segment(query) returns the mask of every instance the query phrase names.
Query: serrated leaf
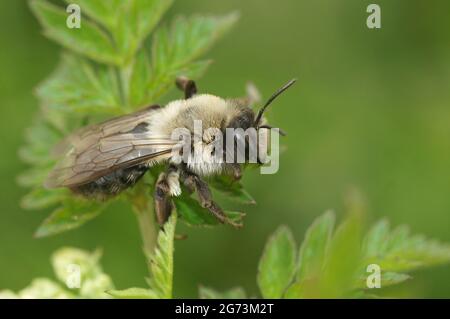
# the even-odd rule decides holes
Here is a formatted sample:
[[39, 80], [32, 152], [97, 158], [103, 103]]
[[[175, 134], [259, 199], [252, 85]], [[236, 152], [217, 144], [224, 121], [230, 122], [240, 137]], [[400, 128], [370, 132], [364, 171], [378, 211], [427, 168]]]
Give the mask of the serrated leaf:
[[[184, 194], [173, 198], [176, 209], [178, 213], [187, 224], [194, 226], [208, 226], [220, 224], [218, 220], [208, 209], [204, 208], [199, 204], [197, 200]], [[224, 211], [225, 215], [232, 221], [238, 224], [242, 224], [242, 221], [245, 214], [238, 212], [228, 211]]]
[[25, 139], [28, 145], [20, 148], [19, 153], [21, 160], [29, 164], [40, 165], [44, 165], [49, 163], [49, 153], [50, 145], [54, 145], [61, 138], [61, 134], [53, 127], [41, 116], [41, 117], [35, 119], [32, 126], [25, 131]]
[[152, 32], [166, 11], [170, 8], [173, 3], [173, 0], [136, 0], [136, 9], [139, 14], [138, 19], [138, 34], [141, 41]]
[[174, 241], [176, 222], [177, 219], [176, 214], [172, 214], [169, 219], [165, 224], [163, 230], [160, 231], [157, 238], [157, 245], [153, 253], [149, 256], [147, 256], [149, 260], [151, 272], [151, 276], [148, 281], [151, 290], [161, 299], [168, 299], [172, 298], [173, 280], [173, 263]]
[[188, 19], [180, 17], [174, 21], [170, 31], [164, 28], [158, 30], [155, 36], [155, 42], [153, 48], [153, 65], [156, 70], [164, 69], [168, 65], [174, 66], [183, 65], [197, 58], [207, 50], [223, 34], [237, 21], [238, 16], [235, 12], [223, 17], [203, 16], [195, 16]]
[[291, 232], [288, 227], [282, 226], [270, 237], [267, 243], [262, 256], [259, 262], [258, 269], [257, 282], [263, 298], [281, 298], [286, 289], [290, 283], [294, 275], [295, 269], [296, 249], [296, 245]]
[[329, 211], [315, 220], [311, 226], [307, 229], [304, 240], [300, 248], [298, 266], [298, 272], [296, 278], [299, 281], [315, 276], [320, 273], [324, 265], [327, 248], [328, 248], [334, 226], [335, 216], [333, 212]]
[[154, 79], [154, 75], [151, 68], [149, 55], [143, 47], [139, 52], [132, 67], [128, 90], [129, 94], [129, 104], [135, 109], [149, 105], [155, 102], [160, 97], [165, 94], [174, 87], [176, 77], [182, 75], [191, 78], [196, 79], [202, 76], [211, 63], [210, 61], [206, 61], [192, 62], [182, 68], [171, 70], [167, 70], [167, 74], [161, 74], [157, 77], [161, 82], [156, 83]]
[[112, 68], [100, 66], [94, 69], [93, 65], [84, 59], [71, 54], [63, 54], [59, 66], [52, 76], [41, 84], [37, 89], [37, 93], [42, 102], [54, 112], [75, 112], [79, 114], [87, 114], [98, 113], [111, 115], [120, 113], [125, 111], [121, 107], [120, 96], [118, 89], [118, 85], [116, 76]]
[[19, 174], [17, 178], [17, 182], [20, 186], [27, 187], [31, 187], [39, 185], [42, 185], [43, 182], [47, 176], [48, 172], [50, 169], [50, 167], [45, 167], [37, 166], [34, 168], [26, 170], [20, 174]]
[[158, 299], [158, 296], [154, 292], [149, 289], [139, 288], [127, 288], [129, 289], [119, 290], [107, 290], [106, 293], [107, 293], [113, 297], [119, 299]]
[[420, 235], [411, 235], [407, 226], [400, 226], [389, 232], [387, 222], [382, 221], [375, 225], [368, 234], [364, 241], [365, 243], [363, 253], [364, 257], [362, 263], [362, 267], [369, 264], [378, 264], [384, 272], [409, 272], [420, 268], [427, 267], [450, 262], [450, 245], [441, 243], [437, 241], [428, 239]]
[[122, 65], [128, 65], [146, 37], [150, 34], [161, 18], [164, 13], [166, 12], [173, 2], [173, 0], [130, 0], [122, 4], [116, 27], [112, 29], [120, 54], [123, 59]]
[[147, 37], [157, 24], [163, 15], [172, 4], [174, 0], [131, 0], [123, 4], [117, 26], [113, 31], [113, 33], [124, 61], [124, 65], [128, 63], [136, 52], [141, 46], [143, 41]]
[[406, 274], [390, 272], [383, 272], [381, 276], [381, 287], [387, 287], [389, 286], [398, 284], [408, 280], [412, 277]]
[[193, 69], [189, 63], [201, 56], [217, 39], [230, 29], [233, 24], [237, 21], [238, 16], [235, 12], [223, 17], [201, 16], [196, 16], [189, 19], [183, 18], [179, 18], [175, 20], [170, 29], [166, 27], [161, 27], [154, 33], [152, 44], [151, 77], [147, 86], [148, 90], [148, 94], [144, 100], [150, 102], [155, 100], [167, 91], [173, 84], [177, 75], [181, 75], [192, 76], [192, 73], [199, 73], [200, 70], [207, 67], [208, 63], [202, 63], [201, 68]]
[[368, 232], [363, 241], [363, 252], [364, 250], [367, 257], [380, 255], [385, 252], [387, 241], [388, 243], [389, 229], [389, 224], [387, 220], [383, 219], [374, 225]]
[[220, 292], [211, 288], [206, 287], [204, 286], [200, 286], [199, 289], [199, 298], [202, 299], [246, 299], [247, 297], [245, 292], [243, 288], [241, 287], [235, 287], [223, 292]]
[[71, 50], [86, 56], [96, 61], [108, 64], [117, 65], [122, 62], [107, 34], [94, 24], [84, 19], [82, 19], [80, 28], [68, 28], [66, 22], [69, 15], [61, 8], [43, 0], [34, 0], [30, 2], [30, 6], [42, 26], [44, 30], [44, 34], [51, 39], [59, 43], [63, 46]]
[[[382, 272], [381, 275], [381, 287], [379, 288], [383, 288], [398, 284], [399, 284], [412, 278], [410, 276], [406, 274], [391, 272]], [[371, 273], [367, 273], [365, 274], [359, 278], [355, 285], [355, 288], [362, 289], [368, 289], [367, 283], [367, 279], [370, 274]]]
[[221, 175], [216, 177], [215, 177], [210, 180], [210, 185], [217, 190], [225, 194], [232, 200], [245, 204], [256, 204], [254, 198], [245, 190], [240, 182], [236, 181], [231, 177], [226, 175]]
[[63, 232], [74, 229], [95, 218], [106, 207], [106, 203], [89, 202], [81, 199], [67, 198], [62, 204], [62, 206], [56, 209], [39, 227], [35, 233], [35, 237], [44, 237], [57, 234]]
[[133, 64], [131, 74], [131, 78], [129, 82], [128, 94], [129, 104], [136, 108], [146, 103], [150, 103], [150, 101], [146, 101], [145, 98], [147, 95], [147, 87], [149, 83], [151, 74], [150, 64], [150, 60], [145, 48], [142, 48], [138, 53]]
[[21, 207], [25, 209], [40, 209], [50, 207], [55, 205], [59, 203], [67, 197], [67, 190], [62, 189], [50, 190], [45, 189], [41, 187], [34, 189], [29, 193], [22, 198], [21, 203]]

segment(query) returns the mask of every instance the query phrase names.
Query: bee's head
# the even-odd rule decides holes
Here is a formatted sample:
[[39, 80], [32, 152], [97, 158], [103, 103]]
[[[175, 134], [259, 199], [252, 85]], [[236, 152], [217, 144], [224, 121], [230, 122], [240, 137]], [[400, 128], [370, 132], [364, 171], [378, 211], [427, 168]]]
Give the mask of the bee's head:
[[[269, 105], [280, 95], [284, 92], [296, 82], [296, 79], [292, 79], [287, 83], [276, 91], [259, 110], [256, 116], [254, 112], [250, 107], [246, 106], [239, 108], [237, 113], [230, 121], [226, 127], [233, 128], [241, 128], [245, 130], [251, 127], [255, 128], [257, 131], [261, 128], [273, 128], [264, 122], [263, 116]], [[278, 129], [282, 136], [284, 134], [282, 130]]]
[[[235, 115], [230, 120], [228, 124], [227, 122], [226, 128], [239, 129], [245, 131], [248, 129], [254, 129], [257, 137], [256, 146], [258, 149], [267, 147], [269, 136], [269, 130], [273, 128], [273, 127], [265, 123], [263, 115], [269, 105], [281, 94], [296, 82], [296, 78], [287, 83], [275, 92], [259, 110], [257, 114], [248, 106], [243, 106], [239, 107]], [[246, 149], [248, 152], [249, 140], [250, 134], [242, 132], [235, 133], [235, 139], [246, 145]], [[286, 135], [280, 128], [276, 128], [281, 135]], [[249, 157], [247, 153], [245, 157]]]

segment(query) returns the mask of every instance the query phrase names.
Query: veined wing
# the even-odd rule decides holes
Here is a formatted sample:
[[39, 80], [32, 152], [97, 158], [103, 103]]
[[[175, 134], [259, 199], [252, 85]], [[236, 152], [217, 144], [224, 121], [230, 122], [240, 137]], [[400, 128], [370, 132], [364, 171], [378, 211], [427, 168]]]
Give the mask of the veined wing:
[[91, 182], [115, 170], [129, 167], [146, 162], [152, 163], [167, 159], [172, 155], [172, 149], [179, 143], [168, 136], [156, 136], [148, 130], [148, 120], [154, 109], [148, 109], [120, 117], [95, 125], [83, 129], [65, 139], [62, 144], [58, 146], [58, 153], [62, 154], [62, 159], [48, 176], [45, 186], [50, 188], [59, 187], [72, 187]]

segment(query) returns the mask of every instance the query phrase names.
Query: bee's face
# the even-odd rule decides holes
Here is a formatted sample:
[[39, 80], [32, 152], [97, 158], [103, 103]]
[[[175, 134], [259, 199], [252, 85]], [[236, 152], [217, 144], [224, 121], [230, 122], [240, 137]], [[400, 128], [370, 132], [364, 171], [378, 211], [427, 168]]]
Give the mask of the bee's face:
[[245, 130], [249, 128], [254, 126], [255, 115], [253, 111], [253, 110], [248, 107], [244, 107], [240, 108], [236, 115], [230, 120], [227, 126], [227, 128], [241, 128]]

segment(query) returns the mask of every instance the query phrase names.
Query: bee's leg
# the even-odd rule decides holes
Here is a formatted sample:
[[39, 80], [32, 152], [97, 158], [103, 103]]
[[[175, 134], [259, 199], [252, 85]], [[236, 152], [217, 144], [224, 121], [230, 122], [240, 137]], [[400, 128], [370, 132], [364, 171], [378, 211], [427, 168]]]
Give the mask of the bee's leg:
[[231, 171], [231, 175], [235, 181], [239, 181], [242, 177], [242, 169], [240, 164], [236, 163], [232, 163], [231, 165], [230, 163]]
[[242, 227], [242, 224], [236, 223], [231, 220], [225, 215], [223, 211], [212, 199], [211, 192], [206, 182], [201, 179], [201, 178], [194, 174], [185, 172], [184, 182], [187, 188], [196, 191], [198, 195], [201, 206], [209, 210], [219, 221], [219, 222], [229, 224], [237, 228]]
[[188, 79], [187, 77], [181, 76], [176, 78], [176, 84], [179, 89], [183, 91], [185, 95], [185, 99], [189, 99], [190, 98], [197, 93], [197, 89], [196, 84], [193, 80]]
[[157, 181], [155, 185], [154, 197], [156, 218], [161, 227], [168, 219], [172, 210], [172, 204], [170, 198], [170, 188], [168, 182], [166, 173], [161, 173], [159, 176]]
[[172, 196], [179, 196], [181, 193], [181, 189], [179, 179], [179, 169], [174, 165], [170, 165], [166, 173], [162, 172], [159, 176], [155, 186], [154, 198], [155, 204], [155, 210], [158, 223], [162, 226], [168, 219], [173, 209], [173, 205], [171, 199]]

